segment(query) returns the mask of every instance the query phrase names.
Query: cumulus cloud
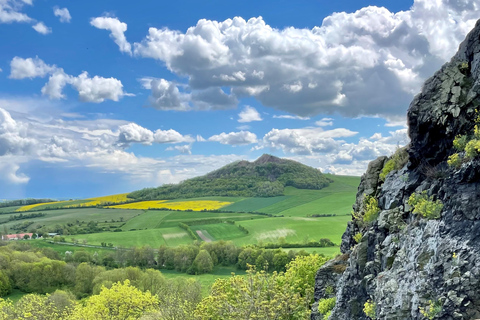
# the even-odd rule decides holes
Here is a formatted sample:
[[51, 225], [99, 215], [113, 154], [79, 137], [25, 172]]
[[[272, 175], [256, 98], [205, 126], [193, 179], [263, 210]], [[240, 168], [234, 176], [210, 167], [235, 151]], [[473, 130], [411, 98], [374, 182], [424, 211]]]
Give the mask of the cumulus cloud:
[[39, 33], [44, 35], [48, 34], [52, 32], [52, 29], [48, 27], [42, 22], [39, 22], [32, 26], [33, 29]]
[[309, 30], [291, 27], [276, 30], [260, 17], [246, 20], [240, 17], [219, 21], [202, 19], [195, 25], [182, 32], [165, 28], [150, 27], [144, 41], [134, 43], [134, 55], [162, 61], [169, 70], [180, 76], [187, 76], [192, 90], [203, 90], [209, 88], [229, 88], [236, 97], [254, 97], [264, 105], [304, 117], [325, 113], [337, 112], [350, 117], [362, 115], [379, 115], [385, 117], [393, 117], [404, 113], [414, 94], [420, 90], [421, 82], [453, 55], [458, 45], [475, 23], [480, 8], [477, 0], [454, 1], [444, 0], [415, 0], [410, 10], [393, 13], [384, 8], [369, 6], [352, 13], [335, 13], [325, 18], [322, 24]]
[[64, 87], [69, 84], [78, 92], [80, 101], [98, 103], [108, 100], [118, 101], [124, 96], [132, 95], [124, 92], [122, 82], [114, 77], [106, 78], [97, 76], [89, 77], [88, 73], [84, 71], [78, 76], [74, 76], [66, 74], [63, 69], [53, 65], [48, 65], [43, 61], [37, 57], [24, 59], [19, 57], [14, 57], [10, 63], [11, 69], [10, 78], [15, 79], [19, 79], [40, 77], [44, 77], [50, 73], [49, 80], [41, 90], [42, 94], [48, 96], [52, 99], [60, 99], [65, 98], [63, 91]]
[[145, 77], [138, 80], [145, 89], [151, 90], [151, 94], [149, 98], [149, 102], [150, 106], [158, 110], [171, 110], [178, 111], [201, 110], [221, 110], [234, 108], [238, 105], [238, 101], [235, 95], [226, 93], [220, 88], [216, 87], [208, 88], [204, 90], [186, 91], [182, 88], [182, 92], [179, 88], [184, 87], [164, 79], [160, 79], [149, 77]]
[[131, 143], [139, 143], [147, 145], [151, 145], [153, 143], [157, 143], [161, 144], [170, 143], [193, 142], [195, 140], [189, 136], [184, 136], [178, 132], [172, 129], [167, 130], [163, 130], [159, 129], [154, 132], [146, 128], [142, 127], [135, 123], [128, 123], [130, 124], [123, 125], [119, 127], [119, 137], [118, 141], [123, 145], [127, 145]]
[[19, 57], [15, 57], [10, 61], [11, 72], [9, 78], [14, 79], [21, 79], [28, 78], [32, 79], [36, 77], [44, 77], [48, 74], [56, 70], [56, 66], [52, 66], [45, 64], [43, 60], [42, 60], [37, 57], [24, 59]]
[[315, 125], [322, 127], [328, 126], [332, 126], [333, 124], [333, 119], [331, 118], [323, 118], [320, 120], [315, 122]]
[[21, 12], [22, 8], [26, 5], [32, 5], [32, 1], [24, 0], [0, 0], [0, 23], [8, 23], [19, 22], [21, 23], [30, 22], [34, 21], [29, 16]]
[[97, 17], [91, 19], [90, 24], [96, 28], [110, 31], [110, 36], [119, 47], [120, 51], [125, 53], [132, 54], [131, 45], [127, 40], [125, 36], [125, 32], [127, 31], [127, 23], [121, 22], [118, 18], [106, 17]]
[[322, 128], [318, 128], [306, 127], [308, 128], [294, 129], [273, 129], [265, 135], [259, 145], [254, 149], [260, 149], [267, 148], [283, 150], [285, 153], [289, 153], [303, 155], [310, 155], [320, 153], [333, 152], [345, 141], [336, 139], [355, 136], [358, 133], [344, 128], [338, 128], [330, 130], [323, 130]]
[[191, 149], [192, 149], [192, 145], [183, 145], [179, 146], [174, 146], [166, 148], [166, 151], [171, 151], [175, 150], [181, 153], [182, 154], [186, 154], [190, 155], [192, 154]]
[[68, 9], [66, 8], [60, 8], [57, 6], [53, 8], [54, 12], [54, 15], [59, 18], [59, 21], [63, 23], [69, 23], [71, 20], [71, 16]]
[[243, 123], [257, 121], [261, 121], [263, 120], [260, 115], [258, 111], [254, 108], [250, 106], [245, 106], [243, 110], [238, 114], [239, 117], [238, 122]]
[[222, 144], [235, 145], [233, 146], [240, 145], [245, 145], [255, 143], [257, 142], [257, 137], [254, 133], [247, 131], [241, 131], [239, 132], [232, 132], [228, 133], [228, 134], [224, 132], [218, 135], [211, 136], [208, 140], [209, 141], [213, 141], [218, 142]]

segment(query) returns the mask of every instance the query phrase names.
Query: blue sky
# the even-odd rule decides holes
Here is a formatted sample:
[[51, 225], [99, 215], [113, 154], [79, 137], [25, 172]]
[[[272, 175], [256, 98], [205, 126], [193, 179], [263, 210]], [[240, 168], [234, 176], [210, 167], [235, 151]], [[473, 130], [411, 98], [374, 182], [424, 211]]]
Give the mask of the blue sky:
[[371, 160], [381, 155], [389, 155], [408, 142], [405, 116], [409, 103], [426, 79], [455, 53], [457, 47], [479, 17], [480, 0], [354, 1], [175, 1], [90, 1], [0, 0], [0, 199], [31, 197], [80, 198], [124, 192], [183, 180], [206, 173], [230, 162], [242, 159], [253, 160], [264, 153], [290, 158], [331, 173], [361, 175]]

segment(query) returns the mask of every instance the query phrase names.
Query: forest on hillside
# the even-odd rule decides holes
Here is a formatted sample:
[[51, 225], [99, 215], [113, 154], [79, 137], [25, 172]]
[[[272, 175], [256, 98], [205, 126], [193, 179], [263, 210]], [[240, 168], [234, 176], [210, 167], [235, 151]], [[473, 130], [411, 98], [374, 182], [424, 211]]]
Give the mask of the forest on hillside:
[[[203, 176], [187, 180], [177, 184], [164, 185], [157, 188], [148, 188], [130, 193], [127, 197], [137, 200], [171, 199], [182, 198], [192, 198], [208, 196], [230, 196], [253, 197], [271, 197], [284, 195], [284, 187], [290, 186], [302, 189], [322, 189], [333, 181], [324, 175], [317, 169], [289, 160], [277, 158], [272, 156], [264, 155], [255, 162], [241, 161], [230, 164]], [[261, 161], [267, 157], [268, 161]]]

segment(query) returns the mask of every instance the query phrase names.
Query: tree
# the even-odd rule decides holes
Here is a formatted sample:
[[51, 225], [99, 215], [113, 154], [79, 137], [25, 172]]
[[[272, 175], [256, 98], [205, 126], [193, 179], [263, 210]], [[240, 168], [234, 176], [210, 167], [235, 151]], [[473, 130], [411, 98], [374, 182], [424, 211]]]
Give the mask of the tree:
[[12, 288], [9, 277], [2, 271], [0, 269], [0, 297], [3, 297], [11, 293], [12, 289]]
[[213, 261], [208, 251], [204, 250], [200, 250], [193, 263], [191, 273], [198, 274], [208, 273], [212, 271], [213, 267]]
[[103, 287], [99, 295], [91, 296], [86, 302], [85, 307], [77, 307], [71, 319], [78, 320], [88, 320], [92, 319], [103, 320], [113, 320], [136, 319], [140, 318], [143, 314], [156, 311], [159, 302], [157, 297], [148, 292], [143, 292], [130, 285], [130, 280], [125, 280], [123, 284], [119, 282], [112, 285], [110, 289]]
[[24, 240], [26, 240], [30, 239], [30, 236], [27, 234], [26, 233], [23, 237]]

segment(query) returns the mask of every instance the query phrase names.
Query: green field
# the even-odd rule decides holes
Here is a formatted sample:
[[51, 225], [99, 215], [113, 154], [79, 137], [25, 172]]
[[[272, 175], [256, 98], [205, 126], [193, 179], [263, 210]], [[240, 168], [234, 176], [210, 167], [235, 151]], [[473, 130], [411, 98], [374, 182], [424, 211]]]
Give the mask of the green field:
[[12, 213], [16, 211], [18, 209], [22, 207], [20, 206], [13, 206], [11, 207], [0, 207], [0, 214], [8, 213]]
[[219, 224], [213, 224], [203, 225], [191, 226], [191, 229], [195, 231], [199, 230], [205, 233], [205, 231], [211, 236], [212, 240], [230, 240], [245, 236], [245, 233], [240, 230], [236, 225], [225, 223], [221, 223]]
[[178, 227], [171, 228], [154, 229], [120, 232], [107, 232], [77, 235], [68, 236], [67, 241], [71, 238], [81, 241], [86, 240], [88, 244], [97, 245], [101, 245], [102, 242], [111, 243], [116, 247], [128, 247], [148, 245], [154, 248], [164, 245], [171, 245], [176, 245], [190, 243], [192, 242], [184, 230]]
[[295, 251], [299, 251], [303, 250], [307, 252], [307, 253], [316, 254], [322, 254], [327, 257], [334, 257], [338, 254], [340, 254], [340, 247], [336, 246], [334, 247], [330, 247], [318, 248], [314, 247], [288, 248], [283, 248], [282, 250], [286, 252], [288, 252], [291, 250]]
[[223, 208], [222, 209], [227, 211], [246, 212], [263, 212], [262, 209], [269, 206], [276, 204], [278, 202], [285, 200], [290, 197], [286, 196], [278, 196], [280, 197], [260, 198], [256, 197], [252, 198], [247, 198], [243, 200], [237, 202]]
[[[35, 247], [42, 248], [50, 248], [54, 250], [59, 253], [61, 257], [65, 257], [65, 252], [68, 251], [74, 253], [77, 251], [86, 251], [92, 254], [96, 252], [100, 254], [102, 252], [111, 252], [115, 249], [106, 247], [104, 248], [86, 247], [78, 245], [79, 246], [64, 244], [52, 243], [48, 241], [41, 239], [36, 240], [28, 240], [28, 244], [29, 244]], [[66, 240], [70, 242], [69, 236], [65, 236]]]

